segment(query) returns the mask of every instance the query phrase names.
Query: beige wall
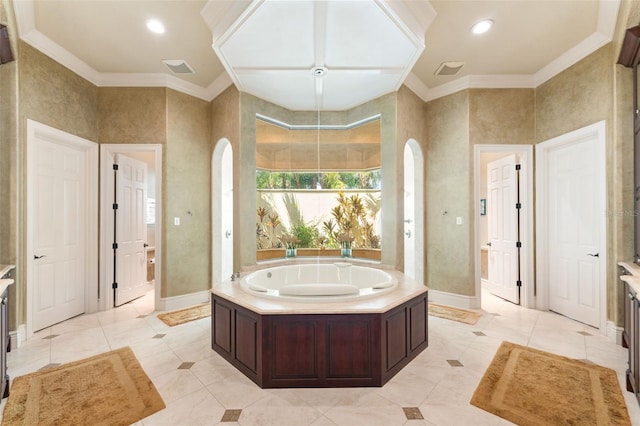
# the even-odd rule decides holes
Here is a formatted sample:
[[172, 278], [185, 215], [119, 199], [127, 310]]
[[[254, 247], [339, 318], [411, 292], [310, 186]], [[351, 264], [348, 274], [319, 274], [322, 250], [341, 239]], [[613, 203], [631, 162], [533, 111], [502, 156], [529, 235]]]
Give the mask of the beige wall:
[[98, 89], [98, 143], [119, 144], [166, 144], [168, 128], [167, 121], [167, 96], [168, 89], [159, 88], [102, 87]]
[[[471, 174], [469, 166], [471, 155], [469, 139], [469, 91], [463, 91], [437, 99], [427, 103], [425, 123], [427, 131], [425, 163], [426, 189], [426, 283], [429, 289], [469, 296], [474, 296], [472, 236], [470, 195], [471, 191]], [[456, 225], [456, 217], [462, 217], [463, 221], [462, 225]]]
[[[211, 286], [211, 169], [212, 145], [210, 139], [210, 103], [192, 97], [172, 90], [167, 89], [167, 135], [166, 154], [164, 158], [163, 192], [163, 213], [164, 211], [162, 272], [163, 278], [162, 297], [168, 297], [208, 290]], [[173, 223], [174, 217], [180, 217], [181, 225], [176, 227]]]

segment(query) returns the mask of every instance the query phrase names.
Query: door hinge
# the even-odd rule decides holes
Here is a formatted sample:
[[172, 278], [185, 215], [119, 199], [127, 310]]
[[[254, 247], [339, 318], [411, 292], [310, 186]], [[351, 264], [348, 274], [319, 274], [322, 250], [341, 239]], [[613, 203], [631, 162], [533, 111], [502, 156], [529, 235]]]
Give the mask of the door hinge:
[[516, 164], [515, 166], [515, 170], [517, 171], [521, 170], [521, 166], [520, 164]]
[[118, 204], [116, 203], [115, 202], [112, 206], [113, 210], [117, 210], [118, 208]]
[[522, 208], [522, 204], [518, 202], [517, 204], [516, 202], [516, 209], [520, 209]]
[[113, 284], [112, 282], [112, 287], [113, 289], [117, 289], [118, 285], [117, 281], [116, 283], [115, 281]]
[[519, 240], [517, 243], [516, 241], [516, 246], [517, 248], [521, 248], [522, 246], [522, 244]]
[[118, 164], [113, 164], [113, 170], [116, 171], [118, 170]]
[[521, 280], [517, 280], [516, 285], [518, 286], [516, 287], [520, 287], [522, 286], [522, 282]]
[[118, 248], [118, 244], [117, 243], [113, 243], [112, 245], [112, 249], [115, 250], [119, 249]]

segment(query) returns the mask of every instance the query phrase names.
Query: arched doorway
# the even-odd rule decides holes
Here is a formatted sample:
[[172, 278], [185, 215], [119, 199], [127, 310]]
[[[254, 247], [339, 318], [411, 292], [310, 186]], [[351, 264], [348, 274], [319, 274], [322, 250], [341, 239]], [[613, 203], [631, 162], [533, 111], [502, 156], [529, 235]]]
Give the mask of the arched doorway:
[[233, 149], [228, 139], [224, 138], [219, 140], [214, 149], [212, 159], [212, 285], [230, 278], [233, 272], [233, 163]]
[[413, 138], [406, 142], [404, 150], [404, 236], [404, 274], [420, 281], [424, 281], [424, 224], [423, 209], [424, 201], [424, 162], [422, 152], [418, 143]]

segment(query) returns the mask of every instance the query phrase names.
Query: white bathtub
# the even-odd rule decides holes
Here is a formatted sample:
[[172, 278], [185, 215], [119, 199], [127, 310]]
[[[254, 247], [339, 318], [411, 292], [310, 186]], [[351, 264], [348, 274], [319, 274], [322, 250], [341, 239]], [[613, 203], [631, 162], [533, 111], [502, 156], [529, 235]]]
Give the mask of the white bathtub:
[[248, 275], [240, 280], [240, 285], [243, 290], [249, 293], [260, 297], [293, 301], [316, 302], [324, 301], [329, 302], [343, 301], [371, 297], [393, 291], [397, 285], [397, 279], [385, 271], [369, 267], [356, 266], [346, 262], [337, 262], [332, 264], [309, 264], [280, 266], [259, 270]]

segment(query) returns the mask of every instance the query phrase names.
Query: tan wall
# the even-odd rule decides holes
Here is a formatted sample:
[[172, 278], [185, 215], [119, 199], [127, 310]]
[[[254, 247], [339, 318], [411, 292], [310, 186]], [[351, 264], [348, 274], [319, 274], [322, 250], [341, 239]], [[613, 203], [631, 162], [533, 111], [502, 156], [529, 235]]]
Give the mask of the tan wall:
[[[16, 240], [15, 227], [17, 193], [16, 178], [16, 146], [18, 124], [17, 113], [18, 109], [17, 72], [17, 62], [15, 61], [0, 65], [0, 126], [0, 183], [0, 198], [2, 205], [0, 209], [0, 264], [14, 264], [16, 259]], [[12, 3], [4, 0], [0, 4], [0, 24], [7, 26], [10, 36], [14, 57], [17, 57], [17, 43], [18, 37], [13, 16]]]
[[[166, 155], [164, 160], [163, 197], [164, 222], [163, 227], [163, 276], [162, 297], [169, 297], [201, 291], [205, 291], [211, 287], [211, 169], [212, 145], [210, 141], [210, 103], [192, 97], [172, 90], [167, 89], [167, 134]], [[176, 227], [173, 223], [174, 217], [180, 217], [181, 225]]]
[[167, 140], [167, 88], [154, 88], [103, 87], [98, 89], [98, 115], [99, 119], [98, 132], [98, 139], [99, 143], [120, 144], [165, 144]]
[[[474, 296], [474, 290], [472, 245], [471, 212], [470, 196], [471, 192], [469, 159], [472, 155], [469, 140], [469, 91], [463, 91], [428, 102], [426, 108], [425, 123], [427, 131], [425, 163], [426, 187], [426, 284], [430, 289], [463, 295]], [[463, 217], [463, 225], [456, 225], [456, 217]]]

